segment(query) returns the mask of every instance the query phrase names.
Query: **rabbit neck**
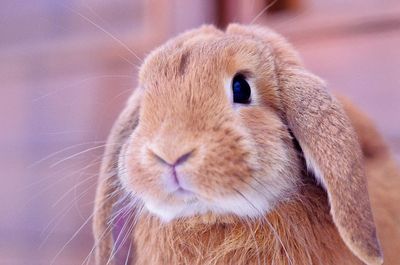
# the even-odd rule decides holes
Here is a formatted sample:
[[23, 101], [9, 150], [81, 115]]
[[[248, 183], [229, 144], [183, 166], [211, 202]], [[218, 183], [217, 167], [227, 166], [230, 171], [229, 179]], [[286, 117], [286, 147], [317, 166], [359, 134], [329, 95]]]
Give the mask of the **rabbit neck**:
[[145, 214], [141, 216], [137, 224], [134, 234], [136, 265], [149, 264], [159, 265], [164, 264], [273, 264], [301, 264], [361, 264], [344, 245], [332, 221], [325, 192], [320, 188], [313, 185], [304, 185], [295, 197], [280, 205], [272, 212], [257, 220], [245, 220], [230, 216], [221, 217], [212, 215], [182, 219], [165, 224], [160, 222], [158, 218]]

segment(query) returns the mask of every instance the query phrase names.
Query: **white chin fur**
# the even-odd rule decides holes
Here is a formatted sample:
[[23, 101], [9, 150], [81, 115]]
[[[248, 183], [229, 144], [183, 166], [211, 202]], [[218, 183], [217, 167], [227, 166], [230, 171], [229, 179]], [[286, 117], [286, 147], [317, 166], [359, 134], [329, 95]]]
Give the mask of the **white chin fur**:
[[156, 203], [152, 201], [145, 200], [145, 206], [149, 212], [159, 217], [162, 221], [167, 222], [177, 218], [204, 214], [209, 212], [220, 215], [227, 214], [234, 214], [240, 217], [249, 218], [257, 218], [262, 217], [271, 210], [273, 203], [273, 198], [268, 199], [264, 196], [261, 196], [251, 191], [241, 191], [242, 195], [235, 195], [218, 199], [213, 202], [198, 201], [189, 204], [183, 203], [180, 205], [171, 205], [164, 203]]

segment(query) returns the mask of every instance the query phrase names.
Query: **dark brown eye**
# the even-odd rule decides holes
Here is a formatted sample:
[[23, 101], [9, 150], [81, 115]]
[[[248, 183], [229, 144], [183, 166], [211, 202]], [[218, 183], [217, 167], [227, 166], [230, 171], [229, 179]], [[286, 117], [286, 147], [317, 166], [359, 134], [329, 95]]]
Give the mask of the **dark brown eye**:
[[251, 89], [243, 74], [237, 74], [233, 79], [232, 83], [233, 99], [234, 103], [249, 104], [251, 101]]

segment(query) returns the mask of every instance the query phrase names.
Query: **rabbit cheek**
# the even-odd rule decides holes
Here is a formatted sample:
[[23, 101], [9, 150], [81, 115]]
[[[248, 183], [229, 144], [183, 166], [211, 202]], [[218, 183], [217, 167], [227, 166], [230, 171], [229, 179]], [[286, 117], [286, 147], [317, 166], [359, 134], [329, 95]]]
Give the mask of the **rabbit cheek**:
[[292, 142], [291, 137], [286, 127], [275, 113], [271, 110], [265, 107], [253, 107], [251, 108], [245, 108], [240, 112], [241, 116], [249, 135], [249, 141], [253, 150], [252, 155], [251, 166], [254, 170], [252, 176], [252, 184], [264, 197], [266, 201], [271, 207], [294, 191], [298, 181], [298, 176], [300, 176], [300, 171], [298, 157]]
[[150, 159], [150, 155], [146, 151], [147, 149], [145, 145], [146, 140], [135, 132], [130, 138], [123, 150], [122, 155], [120, 155], [119, 166], [119, 176], [124, 187], [124, 188], [134, 196], [145, 200], [151, 198], [154, 200], [160, 200], [166, 196], [156, 176], [159, 176], [164, 171], [159, 167]]

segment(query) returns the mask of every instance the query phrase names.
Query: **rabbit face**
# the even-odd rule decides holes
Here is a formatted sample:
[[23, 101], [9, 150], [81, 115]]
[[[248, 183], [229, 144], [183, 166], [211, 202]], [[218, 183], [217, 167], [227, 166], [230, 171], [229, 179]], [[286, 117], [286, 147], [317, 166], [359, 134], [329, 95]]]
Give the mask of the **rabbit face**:
[[278, 99], [276, 95], [276, 81], [272, 59], [260, 62], [259, 58], [268, 56], [269, 51], [255, 41], [237, 37], [210, 36], [177, 43], [170, 42], [154, 52], [148, 57], [141, 69], [140, 78], [140, 89], [142, 94], [138, 124], [120, 154], [119, 165], [120, 177], [126, 190], [142, 200], [148, 210], [165, 221], [180, 217], [206, 213], [231, 214], [246, 217], [262, 216], [267, 212], [282, 198], [287, 196], [294, 188], [298, 180], [299, 164], [289, 131], [277, 113]]

